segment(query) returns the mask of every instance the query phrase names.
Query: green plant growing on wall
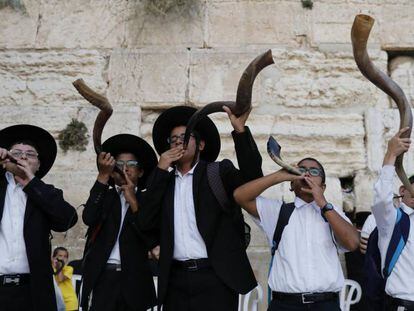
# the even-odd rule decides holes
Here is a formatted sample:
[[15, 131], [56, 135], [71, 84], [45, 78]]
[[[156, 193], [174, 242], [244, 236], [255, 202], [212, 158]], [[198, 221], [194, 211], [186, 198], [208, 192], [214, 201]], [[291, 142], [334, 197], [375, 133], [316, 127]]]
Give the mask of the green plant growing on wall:
[[88, 129], [84, 123], [73, 118], [70, 123], [66, 127], [66, 128], [61, 131], [58, 137], [59, 141], [59, 145], [64, 152], [67, 152], [69, 149], [77, 151], [82, 151], [86, 150], [86, 146], [88, 143], [88, 139], [89, 135], [87, 135]]
[[312, 9], [313, 7], [313, 1], [311, 0], [301, 0], [302, 6], [304, 8], [308, 9]]
[[156, 15], [166, 15], [170, 12], [174, 10], [179, 11], [183, 11], [189, 8], [195, 0], [146, 0], [146, 7], [148, 11]]
[[0, 0], [0, 9], [2, 9], [8, 7], [9, 7], [17, 11], [21, 11], [23, 13], [27, 12], [24, 4], [22, 1], [23, 0]]

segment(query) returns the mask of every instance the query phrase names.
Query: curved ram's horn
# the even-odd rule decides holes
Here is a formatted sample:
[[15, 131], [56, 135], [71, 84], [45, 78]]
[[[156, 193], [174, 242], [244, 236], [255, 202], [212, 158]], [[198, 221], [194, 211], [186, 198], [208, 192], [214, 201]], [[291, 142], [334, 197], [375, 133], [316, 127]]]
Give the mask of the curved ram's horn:
[[[372, 27], [374, 23], [374, 19], [370, 16], [361, 14], [356, 16], [351, 31], [351, 35], [354, 57], [358, 67], [362, 74], [369, 80], [393, 99], [397, 105], [400, 113], [400, 129], [409, 126], [410, 130], [405, 132], [401, 137], [410, 137], [412, 128], [413, 119], [410, 105], [402, 89], [387, 75], [376, 68], [369, 58], [367, 51], [367, 42]], [[414, 190], [409, 181], [403, 167], [403, 154], [402, 154], [396, 158], [396, 172], [403, 184], [410, 192], [414, 197]]]
[[284, 162], [281, 157], [281, 147], [275, 139], [271, 136], [270, 136], [267, 143], [267, 151], [271, 159], [277, 164], [290, 173], [297, 175], [302, 175], [302, 173], [296, 168]]
[[239, 81], [236, 99], [236, 102], [232, 101], [220, 101], [211, 103], [200, 109], [192, 116], [188, 122], [184, 141], [184, 145], [187, 146], [191, 133], [194, 129], [201, 118], [215, 112], [224, 112], [222, 106], [224, 105], [230, 108], [233, 114], [240, 116], [251, 108], [252, 89], [255, 78], [262, 69], [274, 63], [271, 50], [269, 50], [255, 58], [248, 66], [243, 73]]
[[[72, 83], [73, 85], [79, 93], [83, 97], [94, 106], [100, 109], [100, 111], [95, 121], [93, 131], [93, 140], [95, 152], [99, 155], [102, 151], [102, 144], [101, 139], [103, 130], [105, 125], [112, 114], [113, 110], [111, 105], [106, 97], [102, 95], [97, 93], [93, 90], [87, 86], [83, 79], [78, 79]], [[124, 172], [115, 165], [114, 171], [118, 172], [122, 176], [124, 176]]]
[[87, 86], [82, 78], [77, 80], [72, 83], [76, 89], [86, 100], [96, 107], [100, 109], [100, 111], [95, 121], [93, 131], [93, 140], [95, 152], [98, 154], [102, 151], [102, 147], [101, 138], [104, 127], [106, 123], [111, 116], [113, 111], [112, 107], [106, 97], [97, 93]]

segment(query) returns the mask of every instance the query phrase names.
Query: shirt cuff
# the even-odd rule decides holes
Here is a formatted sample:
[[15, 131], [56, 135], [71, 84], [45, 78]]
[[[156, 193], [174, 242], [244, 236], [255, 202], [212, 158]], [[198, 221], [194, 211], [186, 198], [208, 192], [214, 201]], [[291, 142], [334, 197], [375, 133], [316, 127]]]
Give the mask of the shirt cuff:
[[384, 165], [381, 170], [380, 177], [380, 179], [388, 181], [393, 181], [395, 173], [395, 166], [391, 165]]

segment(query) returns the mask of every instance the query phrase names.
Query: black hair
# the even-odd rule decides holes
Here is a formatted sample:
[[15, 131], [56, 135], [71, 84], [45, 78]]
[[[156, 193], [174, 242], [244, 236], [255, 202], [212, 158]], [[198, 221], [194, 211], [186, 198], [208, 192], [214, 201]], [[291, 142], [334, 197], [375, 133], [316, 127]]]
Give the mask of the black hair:
[[413, 175], [409, 177], [409, 181], [411, 185], [412, 184], [414, 183], [414, 175]]
[[298, 162], [298, 167], [303, 161], [308, 160], [313, 161], [317, 163], [322, 172], [322, 177], [321, 175], [322, 181], [322, 183], [325, 184], [326, 175], [325, 172], [323, 165], [317, 160], [315, 158], [309, 157], [307, 157], [303, 159]]
[[53, 254], [52, 257], [56, 257], [59, 251], [65, 251], [69, 257], [69, 253], [67, 249], [63, 247], [57, 247], [53, 250]]
[[20, 144], [28, 145], [32, 147], [37, 151], [35, 152], [39, 153], [39, 149], [37, 145], [32, 141], [31, 140], [21, 139], [22, 140], [18, 140], [9, 145], [8, 148], [9, 149], [13, 146], [19, 144]]

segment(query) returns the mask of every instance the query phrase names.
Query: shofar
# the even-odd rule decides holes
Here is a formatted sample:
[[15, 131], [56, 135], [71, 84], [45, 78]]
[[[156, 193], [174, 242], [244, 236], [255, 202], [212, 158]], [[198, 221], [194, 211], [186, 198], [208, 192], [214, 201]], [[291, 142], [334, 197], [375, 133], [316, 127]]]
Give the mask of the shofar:
[[[361, 72], [366, 78], [392, 98], [397, 105], [400, 116], [400, 129], [407, 127], [409, 127], [409, 131], [406, 131], [401, 137], [406, 138], [411, 136], [413, 119], [410, 105], [402, 89], [387, 75], [375, 67], [369, 58], [367, 51], [367, 43], [370, 32], [374, 23], [374, 19], [367, 15], [360, 14], [355, 17], [351, 32], [351, 37], [354, 57], [358, 67]], [[397, 174], [405, 187], [407, 188], [413, 197], [414, 195], [414, 189], [410, 183], [403, 167], [403, 158], [404, 154], [397, 157], [395, 165]]]

